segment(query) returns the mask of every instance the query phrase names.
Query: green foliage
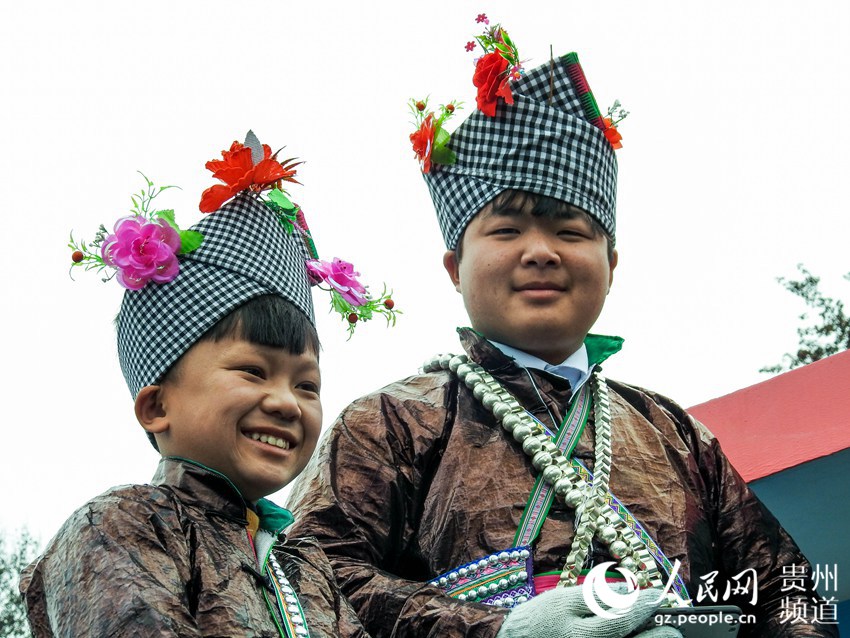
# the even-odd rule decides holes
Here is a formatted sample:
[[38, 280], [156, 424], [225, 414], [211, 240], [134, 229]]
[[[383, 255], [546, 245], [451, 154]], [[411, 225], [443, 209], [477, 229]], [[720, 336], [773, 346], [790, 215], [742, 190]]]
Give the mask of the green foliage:
[[38, 542], [25, 528], [14, 543], [10, 543], [8, 537], [0, 535], [0, 638], [23, 638], [31, 635], [26, 618], [25, 608], [19, 593], [18, 584], [20, 574], [23, 568], [35, 558], [39, 550]]
[[[797, 280], [781, 278], [777, 279], [788, 291], [802, 299], [809, 308], [816, 312], [819, 321], [813, 324], [809, 320], [808, 312], [802, 313], [799, 318], [805, 325], [798, 327], [799, 347], [795, 353], [786, 353], [781, 363], [760, 369], [763, 373], [778, 373], [811, 363], [850, 348], [850, 317], [845, 313], [843, 302], [823, 295], [819, 289], [820, 279], [805, 269], [801, 263], [797, 265], [801, 278]], [[850, 282], [850, 272], [843, 277]]]

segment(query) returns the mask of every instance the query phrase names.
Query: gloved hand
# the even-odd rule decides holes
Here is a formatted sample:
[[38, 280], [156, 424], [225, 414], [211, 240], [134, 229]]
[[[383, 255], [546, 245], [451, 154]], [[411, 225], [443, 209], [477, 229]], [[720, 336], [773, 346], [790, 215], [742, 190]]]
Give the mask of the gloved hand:
[[584, 602], [582, 586], [557, 587], [513, 608], [495, 638], [624, 638], [629, 635], [638, 638], [682, 638], [682, 634], [676, 629], [668, 626], [653, 627], [638, 633], [633, 633], [645, 625], [659, 606], [660, 591], [656, 589], [640, 590], [633, 605], [623, 614], [611, 619], [595, 615]]

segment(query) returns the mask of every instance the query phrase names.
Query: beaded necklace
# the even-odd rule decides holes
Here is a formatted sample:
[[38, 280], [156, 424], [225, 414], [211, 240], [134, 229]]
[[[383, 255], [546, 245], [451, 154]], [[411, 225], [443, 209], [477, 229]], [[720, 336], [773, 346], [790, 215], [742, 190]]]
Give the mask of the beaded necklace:
[[[618, 512], [625, 510], [608, 491], [611, 462], [611, 422], [607, 383], [598, 366], [593, 369], [590, 380], [593, 393], [596, 434], [594, 476], [590, 474], [579, 462], [564, 455], [541, 424], [522, 407], [514, 396], [483, 368], [463, 355], [442, 354], [431, 358], [423, 367], [424, 371], [449, 370], [456, 374], [488, 411], [492, 412], [502, 428], [518, 442], [546, 483], [552, 486], [557, 497], [576, 510], [575, 535], [559, 580], [559, 586], [576, 585], [594, 538], [606, 546], [610, 555], [624, 568], [633, 573], [639, 587], [662, 587], [663, 583], [653, 555], [657, 558], [660, 551], [631, 515], [626, 517], [633, 525], [628, 524]], [[679, 577], [667, 597], [671, 603], [688, 597], [682, 581]], [[665, 568], [670, 572], [669, 561], [661, 554]], [[648, 545], [657, 551], [650, 552]]]

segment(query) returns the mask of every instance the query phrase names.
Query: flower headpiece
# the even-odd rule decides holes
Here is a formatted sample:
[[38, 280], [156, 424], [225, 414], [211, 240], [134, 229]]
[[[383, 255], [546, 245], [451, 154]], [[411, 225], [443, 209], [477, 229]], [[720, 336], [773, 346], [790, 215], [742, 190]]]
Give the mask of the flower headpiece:
[[477, 89], [476, 108], [450, 135], [442, 128], [446, 118], [426, 112], [427, 102], [411, 102], [422, 114], [416, 121], [418, 129], [410, 138], [432, 198], [447, 248], [454, 249], [467, 224], [488, 202], [506, 190], [519, 190], [568, 202], [593, 216], [613, 239], [615, 232], [617, 164], [614, 149], [621, 148], [621, 137], [616, 125], [627, 115], [617, 102], [604, 115], [600, 112], [575, 53], [559, 57], [530, 70], [526, 69], [513, 39], [501, 24], [492, 25], [485, 14], [479, 14], [476, 21], [484, 24], [484, 31], [466, 44], [467, 52], [482, 47], [483, 55], [476, 59], [473, 82]]
[[[302, 210], [282, 187], [283, 182], [300, 183], [295, 179], [298, 162], [293, 158], [279, 161], [268, 145], [262, 144], [250, 130], [244, 144], [234, 141], [229, 150], [222, 151], [222, 159], [207, 161], [206, 166], [222, 183], [204, 190], [199, 207], [202, 213], [214, 213], [235, 197], [243, 194], [254, 199], [271, 212], [288, 235], [295, 233], [301, 238], [306, 252], [305, 275], [308, 281], [331, 294], [331, 308], [341, 314], [351, 335], [358, 321], [366, 321], [379, 314], [384, 316], [388, 324], [394, 325], [398, 311], [386, 287], [376, 299], [358, 279], [360, 275], [349, 262], [336, 258], [329, 262], [320, 260]], [[198, 249], [204, 243], [203, 222], [196, 229], [182, 230], [176, 224], [173, 210], [157, 210], [152, 207], [153, 200], [170, 186], [156, 188], [143, 174], [147, 187], [133, 196], [131, 214], [118, 220], [110, 234], [102, 224], [92, 242], [78, 241], [71, 234], [72, 266], [96, 271], [112, 270], [103, 280], [115, 279], [129, 291], [141, 291], [150, 283], [167, 284], [180, 275], [180, 258]], [[312, 319], [312, 305], [304, 310]]]
[[[475, 60], [473, 83], [477, 89], [476, 102], [478, 110], [488, 117], [495, 117], [497, 104], [500, 99], [507, 105], [511, 106], [515, 103], [511, 84], [521, 79], [526, 72], [515, 44], [501, 24], [490, 25], [490, 19], [483, 12], [476, 17], [476, 22], [485, 25], [483, 32], [466, 43], [466, 52], [475, 51], [477, 41], [484, 53]], [[427, 110], [427, 100], [410, 99], [410, 103], [415, 119], [416, 131], [409, 136], [423, 173], [430, 173], [431, 164], [453, 165], [457, 160], [456, 153], [448, 147], [450, 135], [443, 127], [444, 122], [452, 115], [460, 103], [454, 102], [440, 108], [438, 114]], [[577, 88], [585, 93], [586, 117], [601, 129], [614, 150], [621, 148], [622, 137], [617, 128], [617, 124], [628, 115], [617, 100], [609, 109], [606, 117], [602, 117], [576, 57], [570, 73], [577, 83]]]

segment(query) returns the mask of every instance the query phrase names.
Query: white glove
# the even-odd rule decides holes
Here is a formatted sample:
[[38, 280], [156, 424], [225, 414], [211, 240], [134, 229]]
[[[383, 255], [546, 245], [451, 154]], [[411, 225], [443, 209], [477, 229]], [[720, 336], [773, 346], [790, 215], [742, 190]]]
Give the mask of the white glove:
[[568, 587], [557, 587], [513, 608], [495, 638], [624, 638], [628, 636], [643, 638], [682, 638], [682, 634], [676, 629], [668, 626], [654, 627], [636, 634], [632, 633], [646, 625], [652, 615], [660, 605], [658, 589], [648, 589], [639, 591], [633, 605], [625, 613], [614, 618], [605, 618], [595, 615], [585, 603], [581, 586]]

